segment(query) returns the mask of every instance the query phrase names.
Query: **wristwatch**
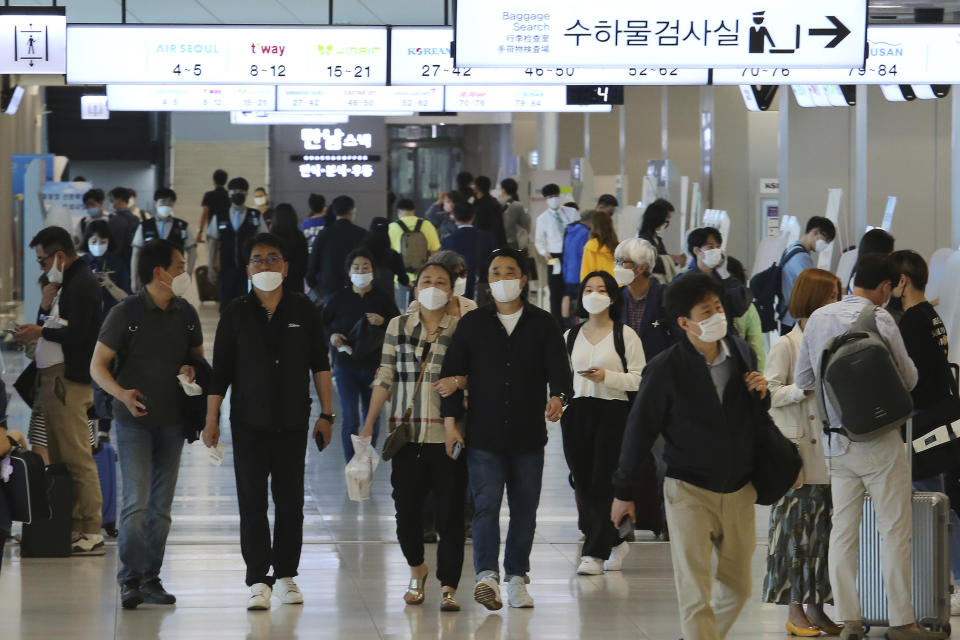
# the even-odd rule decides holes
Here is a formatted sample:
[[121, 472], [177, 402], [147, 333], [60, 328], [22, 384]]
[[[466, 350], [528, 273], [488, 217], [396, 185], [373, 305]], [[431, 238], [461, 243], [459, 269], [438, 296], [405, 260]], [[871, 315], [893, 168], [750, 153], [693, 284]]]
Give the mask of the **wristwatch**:
[[327, 421], [333, 424], [333, 423], [335, 419], [336, 415], [331, 413], [329, 414], [324, 413], [320, 413], [319, 418]]
[[568, 395], [562, 392], [557, 394], [554, 397], [560, 398], [563, 409], [567, 407], [569, 403], [569, 400]]

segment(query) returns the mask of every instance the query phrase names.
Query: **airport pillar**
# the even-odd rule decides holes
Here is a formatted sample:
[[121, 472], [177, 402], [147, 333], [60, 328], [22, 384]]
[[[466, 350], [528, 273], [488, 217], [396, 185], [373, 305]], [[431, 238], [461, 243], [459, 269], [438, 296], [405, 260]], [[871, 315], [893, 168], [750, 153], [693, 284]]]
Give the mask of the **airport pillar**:
[[548, 171], [557, 170], [558, 148], [558, 137], [559, 115], [555, 113], [539, 113], [537, 117], [537, 146], [539, 157], [539, 169]]
[[855, 225], [854, 236], [857, 240], [865, 233], [867, 225], [867, 203], [868, 135], [867, 131], [868, 121], [868, 85], [857, 85], [856, 90], [856, 102], [854, 114], [854, 186], [853, 190], [854, 218]]

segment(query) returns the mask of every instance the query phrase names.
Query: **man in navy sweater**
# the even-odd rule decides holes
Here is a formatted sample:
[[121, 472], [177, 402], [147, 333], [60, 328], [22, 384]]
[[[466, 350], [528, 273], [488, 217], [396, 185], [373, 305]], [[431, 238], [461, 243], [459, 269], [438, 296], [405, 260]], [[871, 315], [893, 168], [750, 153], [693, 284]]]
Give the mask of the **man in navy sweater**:
[[[716, 279], [701, 273], [690, 273], [676, 280], [666, 291], [666, 309], [686, 334], [686, 339], [665, 350], [648, 363], [634, 404], [627, 420], [619, 467], [614, 475], [615, 499], [610, 513], [616, 527], [627, 517], [634, 518], [633, 490], [639, 468], [646, 462], [655, 439], [662, 434], [665, 440], [664, 461], [667, 467], [663, 490], [683, 636], [686, 640], [716, 640], [725, 638], [751, 593], [751, 560], [755, 545], [754, 505], [757, 494], [752, 482], [757, 427], [769, 419], [766, 379], [756, 370], [756, 356], [741, 338], [727, 335], [727, 323]], [[715, 572], [711, 566], [714, 550], [718, 557]]]

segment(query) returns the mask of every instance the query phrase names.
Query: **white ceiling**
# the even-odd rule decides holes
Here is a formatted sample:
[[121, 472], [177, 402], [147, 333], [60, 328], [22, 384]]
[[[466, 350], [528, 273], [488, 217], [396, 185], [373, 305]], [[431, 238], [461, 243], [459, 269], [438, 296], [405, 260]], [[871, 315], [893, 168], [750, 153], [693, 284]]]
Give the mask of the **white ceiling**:
[[[328, 0], [127, 0], [127, 22], [134, 23], [265, 24], [328, 24]], [[453, 0], [334, 0], [334, 19], [337, 24], [444, 24], [444, 2], [449, 2], [451, 19]], [[58, 5], [67, 7], [68, 22], [75, 23], [93, 22], [100, 23], [121, 22], [121, 0], [58, 0]], [[50, 6], [50, 0], [11, 0], [11, 6]]]

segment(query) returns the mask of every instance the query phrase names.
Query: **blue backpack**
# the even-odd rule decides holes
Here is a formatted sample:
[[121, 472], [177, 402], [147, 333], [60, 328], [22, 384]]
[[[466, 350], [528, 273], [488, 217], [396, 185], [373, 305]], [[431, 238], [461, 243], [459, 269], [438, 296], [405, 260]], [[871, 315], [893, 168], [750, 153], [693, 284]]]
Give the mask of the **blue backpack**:
[[778, 309], [786, 303], [782, 298], [781, 284], [782, 280], [782, 268], [791, 258], [806, 250], [802, 247], [796, 247], [780, 259], [780, 263], [774, 263], [766, 269], [754, 275], [749, 282], [749, 287], [754, 296], [754, 304], [758, 312], [761, 322], [762, 332], [776, 331], [778, 327]]

